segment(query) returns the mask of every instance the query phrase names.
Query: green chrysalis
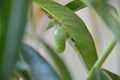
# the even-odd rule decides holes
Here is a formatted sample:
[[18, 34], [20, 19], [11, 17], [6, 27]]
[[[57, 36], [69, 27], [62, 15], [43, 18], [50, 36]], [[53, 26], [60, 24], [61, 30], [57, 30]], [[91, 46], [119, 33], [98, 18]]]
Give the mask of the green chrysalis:
[[57, 29], [54, 34], [55, 46], [56, 50], [58, 53], [62, 53], [65, 49], [65, 44], [66, 38], [66, 34], [65, 30], [61, 27], [57, 27]]

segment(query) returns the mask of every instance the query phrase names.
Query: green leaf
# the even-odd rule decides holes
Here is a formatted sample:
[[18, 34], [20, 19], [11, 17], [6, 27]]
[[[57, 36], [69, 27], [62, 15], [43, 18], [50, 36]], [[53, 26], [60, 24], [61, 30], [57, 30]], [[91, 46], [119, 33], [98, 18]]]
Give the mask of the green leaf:
[[[69, 8], [70, 9], [75, 12], [81, 9], [86, 7], [84, 3], [82, 1], [78, 0], [74, 0], [65, 5], [65, 7]], [[46, 30], [48, 30], [54, 26], [53, 22], [51, 21], [50, 21]]]
[[1, 64], [2, 52], [3, 49], [1, 48], [3, 47], [1, 42], [3, 41], [1, 41], [2, 37], [2, 28], [1, 15], [1, 10], [0, 12], [0, 66]]
[[65, 6], [73, 11], [74, 11], [74, 12], [86, 7], [86, 6], [82, 1], [78, 0], [74, 0], [72, 1], [65, 5]]
[[30, 69], [30, 71], [34, 80], [61, 80], [59, 76], [55, 71], [45, 59], [34, 49], [30, 46], [26, 44], [23, 44], [21, 48], [21, 55], [26, 63], [29, 65]]
[[[11, 0], [0, 0], [0, 67], [2, 65], [1, 62], [2, 62], [3, 52], [6, 39], [6, 32], [8, 27], [8, 23], [10, 10]], [[0, 70], [0, 72], [1, 72], [1, 71]]]
[[48, 13], [60, 23], [67, 33], [67, 34], [69, 37], [70, 38], [74, 41], [75, 46], [79, 52], [79, 53], [82, 57], [83, 62], [87, 69], [85, 70], [90, 70], [98, 58], [97, 59], [97, 54], [93, 39], [90, 34], [88, 30], [82, 20], [73, 12], [69, 9], [57, 3], [50, 0], [32, 0], [35, 2], [44, 10]]
[[115, 10], [113, 10], [113, 9], [110, 5], [109, 3], [108, 5], [108, 1], [110, 0], [80, 0], [82, 1], [89, 7], [94, 9], [98, 14], [104, 21], [107, 25], [115, 34], [120, 41], [120, 16], [116, 14]]
[[111, 72], [105, 69], [101, 69], [107, 74], [108, 74], [108, 75], [111, 79], [112, 80], [120, 80], [120, 76], [118, 76], [118, 75]]
[[[5, 47], [3, 43], [2, 47], [4, 47], [4, 51], [2, 52], [5, 52], [1, 54], [3, 54], [3, 58], [1, 59], [3, 59], [1, 67], [2, 68], [1, 71], [2, 76], [1, 77], [2, 80], [9, 80], [10, 77], [13, 71], [13, 68], [16, 61], [16, 57], [19, 55], [17, 54], [19, 49], [20, 43], [21, 45], [22, 36], [24, 32], [26, 20], [28, 7], [29, 5], [29, 0], [12, 0], [11, 7], [9, 5], [10, 9], [10, 13], [9, 15], [7, 14], [6, 13], [7, 17], [7, 19], [4, 14], [4, 17], [2, 18], [3, 20], [3, 26], [1, 26], [7, 28], [7, 31], [5, 28], [5, 32], [6, 30], [7, 32], [6, 36], [2, 36], [5, 38], [6, 37]], [[4, 18], [5, 16], [5, 21], [8, 21], [8, 24], [5, 25], [4, 20], [3, 18]], [[3, 35], [5, 35], [4, 32]], [[9, 20], [8, 18], [9, 16]], [[8, 66], [9, 64], [9, 68]], [[6, 1], [5, 2], [6, 4]]]
[[94, 71], [93, 76], [92, 74], [92, 79], [90, 80], [109, 80], [108, 76], [103, 72], [102, 71], [100, 68], [96, 68]]
[[[81, 9], [86, 7], [84, 3], [82, 1], [78, 0], [74, 0], [65, 5], [65, 7], [69, 8], [70, 9], [75, 12]], [[54, 25], [52, 21], [50, 21], [48, 25], [46, 30], [48, 30], [54, 26]]]

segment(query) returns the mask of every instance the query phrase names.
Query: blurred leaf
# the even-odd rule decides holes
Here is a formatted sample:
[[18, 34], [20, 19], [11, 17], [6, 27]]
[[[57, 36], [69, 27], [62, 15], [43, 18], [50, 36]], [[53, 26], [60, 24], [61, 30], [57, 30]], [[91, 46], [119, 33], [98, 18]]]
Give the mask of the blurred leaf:
[[[8, 18], [10, 3], [9, 4], [10, 0], [7, 2], [9, 3], [5, 3], [5, 1], [0, 0], [0, 3], [4, 2], [2, 3], [4, 4], [0, 4], [0, 78], [2, 78], [2, 68], [1, 70], [3, 56], [3, 52], [5, 44], [6, 38], [7, 29], [8, 27], [7, 28], [8, 22]], [[3, 7], [4, 7], [4, 8], [3, 9]]]
[[107, 74], [108, 74], [108, 75], [111, 79], [112, 80], [120, 80], [120, 76], [117, 75], [105, 69], [101, 69]]
[[96, 61], [97, 59], [97, 54], [93, 39], [90, 34], [82, 20], [73, 12], [69, 9], [57, 3], [50, 0], [32, 0], [35, 2], [43, 9], [47, 12], [60, 23], [65, 30], [66, 30], [67, 34], [69, 37], [70, 38], [74, 41], [75, 46], [78, 50], [80, 54], [83, 57], [81, 57], [86, 68], [88, 68], [85, 70], [90, 70]]
[[[6, 39], [6, 32], [8, 27], [8, 23], [10, 10], [11, 0], [0, 0], [0, 67], [1, 65], [3, 55], [3, 51]], [[1, 72], [1, 71], [0, 70], [0, 72]]]
[[93, 75], [91, 80], [109, 80], [109, 79], [105, 73], [104, 74], [100, 68], [96, 68], [94, 71]]
[[82, 1], [78, 0], [74, 0], [72, 1], [65, 5], [65, 6], [73, 11], [74, 11], [74, 12], [86, 7], [84, 3]]
[[15, 65], [14, 75], [15, 73], [15, 75], [23, 77], [25, 80], [33, 80], [31, 75], [29, 71], [30, 71], [28, 64], [22, 61], [17, 61]]
[[61, 80], [59, 76], [49, 64], [43, 57], [30, 46], [25, 44], [23, 44], [21, 50], [21, 54], [23, 58], [26, 62], [26, 64], [27, 62], [30, 68], [31, 73], [34, 80]]
[[[2, 64], [1, 67], [2, 69], [1, 70], [2, 73], [1, 74], [2, 74], [2, 77], [1, 78], [2, 80], [9, 80], [11, 74], [12, 74], [13, 68], [16, 60], [16, 57], [18, 54], [17, 54], [19, 49], [19, 46], [21, 43], [22, 36], [24, 32], [24, 29], [25, 29], [25, 22], [26, 22], [27, 10], [28, 10], [29, 2], [28, 0], [12, 0], [12, 4], [11, 4], [12, 6], [11, 7], [10, 6], [6, 8], [8, 10], [7, 8], [9, 8], [10, 7], [10, 15], [8, 16], [8, 14], [6, 14], [7, 15], [7, 17], [5, 17], [5, 20], [3, 19], [4, 17], [2, 18], [3, 19], [3, 26], [1, 26], [7, 28], [7, 30], [4, 31], [7, 31], [7, 34], [6, 34], [6, 40], [5, 41], [7, 41], [5, 42], [5, 47], [3, 46], [2, 47], [4, 47], [4, 55], [3, 55], [3, 61], [2, 61], [3, 63]], [[5, 25], [4, 21], [8, 21], [8, 24]], [[4, 32], [3, 35], [4, 35], [3, 37], [5, 38], [4, 36], [5, 36]], [[9, 16], [9, 19], [8, 19]], [[9, 68], [8, 65], [9, 65]], [[6, 1], [5, 2], [6, 3]], [[9, 12], [7, 11], [7, 12]], [[4, 15], [5, 16], [5, 14]], [[8, 1], [9, 2], [9, 1]], [[4, 10], [3, 11], [4, 11]], [[6, 11], [6, 10], [5, 10]], [[4, 40], [4, 39], [3, 39]], [[4, 44], [3, 44], [4, 45]]]
[[42, 43], [48, 52], [50, 56], [51, 56], [59, 71], [63, 79], [64, 80], [72, 80], [72, 78], [69, 71], [68, 70], [64, 63], [54, 50], [46, 43], [45, 42], [45, 41], [36, 36], [36, 38], [34, 35], [34, 38], [40, 42], [42, 42]]
[[112, 10], [114, 9], [110, 7], [110, 3], [109, 5], [108, 2], [110, 0], [80, 0], [82, 1], [88, 6], [94, 9], [98, 14], [104, 21], [107, 25], [115, 34], [120, 41], [120, 16], [116, 14], [115, 10]]
[[47, 30], [51, 29], [54, 25], [52, 21], [50, 21], [46, 29]]

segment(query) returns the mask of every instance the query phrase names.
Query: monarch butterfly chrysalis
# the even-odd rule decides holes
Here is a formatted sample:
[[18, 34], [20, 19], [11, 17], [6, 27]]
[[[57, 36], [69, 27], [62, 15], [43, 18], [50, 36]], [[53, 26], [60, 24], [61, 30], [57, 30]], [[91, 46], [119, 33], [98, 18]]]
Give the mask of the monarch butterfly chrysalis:
[[56, 51], [59, 53], [61, 53], [65, 50], [65, 46], [66, 36], [66, 31], [61, 27], [57, 27], [57, 29], [54, 33], [54, 38]]

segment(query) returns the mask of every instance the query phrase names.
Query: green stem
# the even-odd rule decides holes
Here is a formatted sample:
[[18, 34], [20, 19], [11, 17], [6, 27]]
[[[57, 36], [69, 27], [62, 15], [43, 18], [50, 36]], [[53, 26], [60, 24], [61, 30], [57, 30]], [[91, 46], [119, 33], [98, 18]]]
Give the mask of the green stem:
[[86, 80], [93, 80], [91, 79], [92, 77], [93, 72], [96, 67], [101, 67], [101, 66], [106, 59], [109, 55], [112, 50], [115, 46], [117, 42], [116, 38], [114, 38], [110, 43], [103, 53], [94, 65], [88, 74]]

